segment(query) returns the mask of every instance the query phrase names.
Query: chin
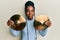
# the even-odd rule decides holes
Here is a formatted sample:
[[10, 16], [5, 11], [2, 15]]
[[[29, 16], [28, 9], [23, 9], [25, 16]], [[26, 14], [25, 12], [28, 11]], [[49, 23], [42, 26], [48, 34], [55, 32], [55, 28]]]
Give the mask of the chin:
[[28, 17], [29, 20], [32, 20], [34, 18], [32, 17]]

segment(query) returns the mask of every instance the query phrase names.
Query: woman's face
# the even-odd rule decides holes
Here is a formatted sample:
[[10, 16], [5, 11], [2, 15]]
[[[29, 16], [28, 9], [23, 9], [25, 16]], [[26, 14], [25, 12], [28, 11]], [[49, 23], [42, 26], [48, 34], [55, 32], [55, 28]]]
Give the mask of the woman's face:
[[31, 18], [32, 20], [35, 12], [35, 11], [33, 7], [32, 6], [28, 6], [27, 9], [27, 13], [26, 11], [27, 18], [31, 20]]

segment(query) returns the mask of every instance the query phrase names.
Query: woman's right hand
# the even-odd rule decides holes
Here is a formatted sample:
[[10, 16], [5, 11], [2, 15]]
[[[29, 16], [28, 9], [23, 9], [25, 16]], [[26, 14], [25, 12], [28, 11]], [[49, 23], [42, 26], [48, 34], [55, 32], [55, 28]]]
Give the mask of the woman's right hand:
[[11, 20], [8, 20], [7, 23], [8, 26], [10, 26], [14, 24], [15, 23]]

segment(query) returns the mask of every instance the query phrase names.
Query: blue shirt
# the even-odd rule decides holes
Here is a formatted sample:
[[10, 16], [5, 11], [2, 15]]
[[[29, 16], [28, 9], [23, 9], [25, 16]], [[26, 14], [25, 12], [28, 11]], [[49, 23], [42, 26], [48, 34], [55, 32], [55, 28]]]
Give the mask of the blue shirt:
[[21, 40], [37, 40], [37, 31], [40, 33], [39, 34], [44, 37], [46, 35], [47, 31], [47, 29], [43, 30], [39, 30], [41, 31], [35, 30], [35, 29], [33, 25], [34, 19], [30, 20], [27, 19], [26, 21], [27, 21], [26, 27], [21, 31], [17, 31], [12, 29], [10, 29], [11, 34], [14, 36], [18, 36], [19, 32], [21, 35]]

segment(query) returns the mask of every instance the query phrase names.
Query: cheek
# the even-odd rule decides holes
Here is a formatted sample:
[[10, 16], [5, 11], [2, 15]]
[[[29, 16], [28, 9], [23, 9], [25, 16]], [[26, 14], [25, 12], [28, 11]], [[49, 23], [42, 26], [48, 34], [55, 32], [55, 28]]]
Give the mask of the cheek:
[[29, 15], [29, 12], [27, 12], [26, 15]]
[[25, 15], [30, 16], [28, 15], [34, 16], [34, 12], [27, 12], [27, 14]]
[[34, 16], [34, 12], [33, 11], [31, 15]]

